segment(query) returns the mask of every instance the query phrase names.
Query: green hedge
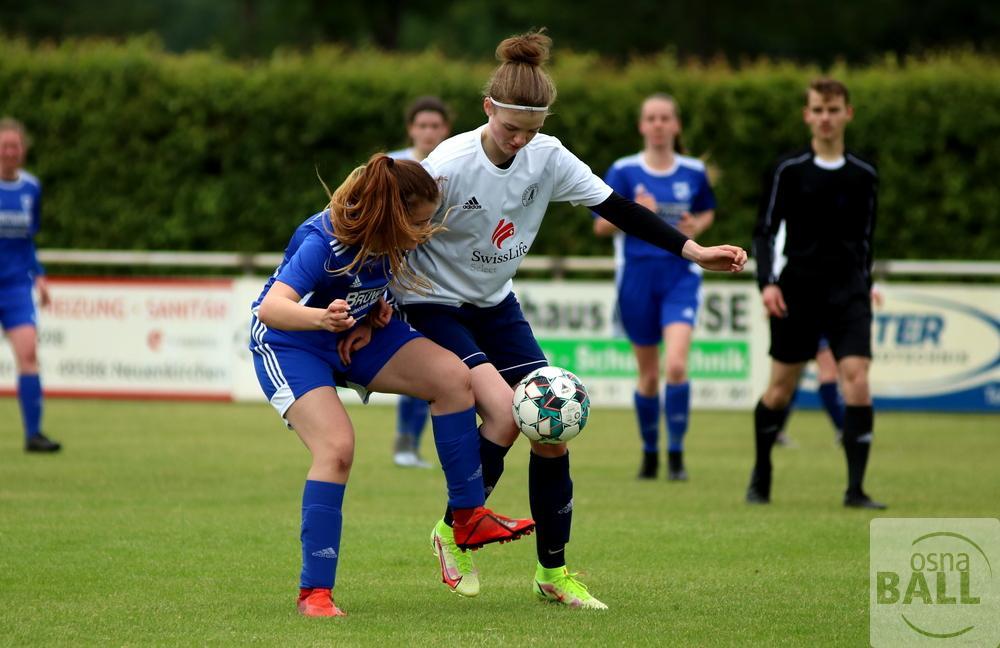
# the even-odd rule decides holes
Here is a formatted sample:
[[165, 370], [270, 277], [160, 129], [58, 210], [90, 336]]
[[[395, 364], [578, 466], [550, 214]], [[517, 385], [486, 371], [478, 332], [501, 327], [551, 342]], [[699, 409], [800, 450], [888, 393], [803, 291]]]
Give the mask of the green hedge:
[[[412, 57], [327, 48], [305, 55], [278, 53], [266, 62], [236, 63], [212, 54], [168, 55], [146, 40], [123, 43], [89, 42], [33, 49], [20, 42], [0, 41], [0, 112], [23, 119], [35, 139], [28, 165], [45, 183], [44, 227], [38, 242], [45, 247], [256, 251], [281, 249], [294, 226], [326, 203], [317, 172], [333, 187], [347, 171], [373, 151], [403, 145], [402, 111], [412, 96], [437, 93], [454, 106], [460, 131], [482, 123], [479, 91], [491, 68], [490, 62], [470, 66], [431, 52]], [[833, 71], [851, 87], [857, 116], [849, 131], [849, 145], [878, 162], [882, 179], [876, 255], [883, 258], [1000, 258], [1000, 66], [995, 59], [956, 54], [897, 64]], [[635, 126], [637, 105], [645, 94], [662, 89], [673, 93], [682, 105], [686, 145], [695, 155], [707, 156], [717, 172], [718, 219], [704, 241], [749, 244], [761, 174], [776, 155], [804, 144], [808, 136], [800, 117], [802, 87], [818, 70], [763, 62], [740, 68], [681, 66], [668, 55], [616, 67], [589, 56], [559, 52], [552, 71], [561, 95], [545, 127], [601, 174], [614, 159], [641, 148]], [[549, 254], [607, 254], [611, 244], [593, 238], [585, 211], [556, 205], [532, 251]]]

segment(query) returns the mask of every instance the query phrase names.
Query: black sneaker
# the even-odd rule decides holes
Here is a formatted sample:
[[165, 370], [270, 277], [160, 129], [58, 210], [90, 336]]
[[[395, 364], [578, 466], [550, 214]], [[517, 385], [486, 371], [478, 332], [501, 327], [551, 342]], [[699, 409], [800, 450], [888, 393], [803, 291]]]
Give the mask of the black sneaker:
[[655, 479], [658, 473], [659, 462], [658, 453], [654, 451], [655, 452], [644, 452], [642, 461], [637, 478], [641, 480]]
[[683, 455], [681, 451], [668, 451], [668, 466], [667, 481], [688, 481], [688, 475], [684, 467], [683, 460]]
[[770, 500], [771, 475], [760, 473], [755, 469], [752, 474], [750, 483], [746, 493], [746, 502], [750, 504], [768, 504]]
[[844, 501], [844, 507], [879, 510], [884, 510], [888, 508], [886, 504], [872, 500], [869, 496], [862, 491], [854, 493], [849, 492], [845, 494]]
[[36, 435], [28, 437], [25, 443], [25, 452], [38, 452], [45, 453], [58, 452], [61, 448], [61, 444], [48, 438], [43, 434], [40, 433]]

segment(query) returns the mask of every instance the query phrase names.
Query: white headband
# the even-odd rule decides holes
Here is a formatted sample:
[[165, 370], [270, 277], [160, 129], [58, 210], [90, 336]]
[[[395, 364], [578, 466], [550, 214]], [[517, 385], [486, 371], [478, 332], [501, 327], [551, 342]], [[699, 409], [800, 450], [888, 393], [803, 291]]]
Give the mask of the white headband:
[[498, 101], [491, 97], [486, 98], [496, 107], [529, 112], [548, 112], [549, 108], [548, 106], [541, 107], [537, 106], [527, 106], [504, 103]]

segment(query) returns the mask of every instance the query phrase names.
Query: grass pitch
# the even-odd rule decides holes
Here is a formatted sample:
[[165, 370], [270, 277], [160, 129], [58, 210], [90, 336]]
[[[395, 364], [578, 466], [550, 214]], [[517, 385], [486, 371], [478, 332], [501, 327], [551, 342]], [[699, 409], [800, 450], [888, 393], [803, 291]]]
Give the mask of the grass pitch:
[[[741, 501], [752, 461], [751, 413], [694, 413], [687, 442], [688, 484], [636, 481], [640, 446], [630, 410], [595, 409], [588, 429], [571, 445], [576, 507], [568, 559], [609, 612], [574, 611], [535, 601], [530, 589], [535, 561], [533, 538], [476, 552], [484, 589], [479, 599], [460, 599], [442, 586], [427, 538], [446, 497], [440, 470], [399, 470], [389, 462], [395, 410], [384, 407], [352, 407], [358, 440], [356, 461], [348, 489], [336, 600], [351, 615], [345, 619], [305, 619], [294, 608], [299, 562], [299, 505], [308, 454], [267, 405], [47, 401], [46, 429], [66, 446], [59, 456], [24, 455], [15, 400], [3, 399], [0, 408], [0, 642], [5, 645], [455, 645], [459, 646], [564, 645], [868, 645], [868, 512], [843, 509], [840, 503], [846, 467], [828, 424], [818, 412], [797, 412], [789, 428], [799, 447], [775, 450], [776, 475], [770, 507], [749, 507]], [[1000, 445], [995, 417], [969, 416], [879, 414], [867, 489], [898, 517], [994, 517], [1000, 496], [995, 467]], [[490, 504], [503, 513], [527, 515], [527, 444], [521, 439], [508, 457], [507, 470]], [[428, 431], [423, 454], [435, 456]]]

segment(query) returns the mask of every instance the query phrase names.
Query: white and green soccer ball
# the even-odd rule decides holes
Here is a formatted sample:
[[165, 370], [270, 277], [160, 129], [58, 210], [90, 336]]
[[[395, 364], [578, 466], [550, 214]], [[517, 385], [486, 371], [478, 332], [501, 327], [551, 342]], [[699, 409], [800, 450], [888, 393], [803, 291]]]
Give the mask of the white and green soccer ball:
[[586, 388], [577, 376], [559, 367], [545, 366], [532, 372], [526, 376], [515, 386], [512, 406], [513, 414], [521, 432], [531, 440], [543, 443], [564, 443], [577, 436], [586, 424], [589, 416], [590, 400]]

